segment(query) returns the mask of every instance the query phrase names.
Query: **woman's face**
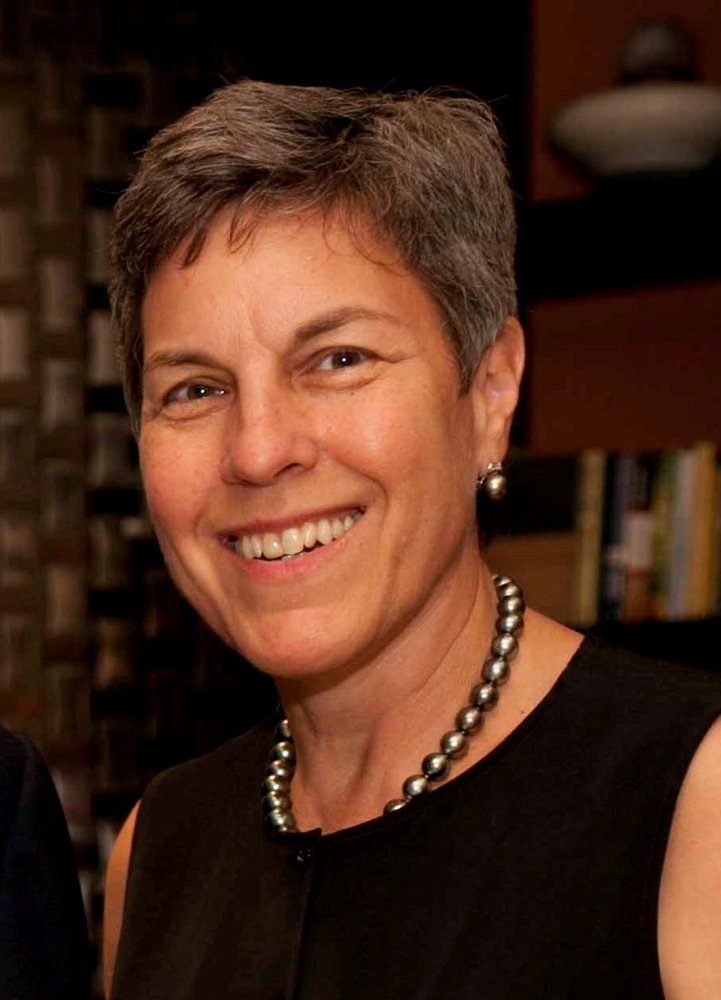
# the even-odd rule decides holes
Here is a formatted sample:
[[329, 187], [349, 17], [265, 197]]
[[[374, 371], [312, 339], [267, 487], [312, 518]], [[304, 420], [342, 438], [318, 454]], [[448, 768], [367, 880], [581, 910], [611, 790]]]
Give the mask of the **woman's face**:
[[483, 389], [460, 395], [457, 369], [435, 304], [418, 281], [394, 263], [388, 250], [369, 239], [362, 255], [339, 224], [315, 219], [267, 221], [240, 250], [228, 250], [228, 215], [218, 217], [198, 260], [183, 269], [176, 258], [164, 262], [150, 280], [143, 310], [144, 341], [143, 404], [140, 443], [141, 464], [150, 510], [167, 563], [178, 586], [214, 629], [255, 664], [282, 679], [317, 675], [367, 660], [402, 635], [407, 626], [432, 616], [473, 584], [478, 559], [473, 518], [475, 477], [494, 454]]

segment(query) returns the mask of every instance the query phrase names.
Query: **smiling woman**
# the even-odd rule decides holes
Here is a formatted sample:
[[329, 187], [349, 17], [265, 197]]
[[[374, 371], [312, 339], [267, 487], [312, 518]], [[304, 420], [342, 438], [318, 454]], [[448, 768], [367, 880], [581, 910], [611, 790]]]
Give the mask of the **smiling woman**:
[[[719, 683], [646, 663], [588, 640], [526, 608], [520, 585], [487, 569], [477, 543], [476, 490], [502, 495], [501, 471], [524, 361], [523, 338], [514, 313], [512, 205], [497, 133], [487, 106], [467, 97], [347, 93], [244, 82], [226, 88], [155, 139], [118, 209], [112, 298], [148, 503], [167, 564], [178, 586], [221, 637], [276, 680], [283, 710], [252, 733], [153, 781], [118, 841], [107, 879], [106, 983], [113, 1000], [163, 998], [577, 997], [714, 995], [721, 980], [714, 935], [721, 922], [721, 874], [707, 862], [721, 847], [721, 784], [713, 777], [721, 756]], [[715, 878], [720, 892], [699, 902], [699, 889]]]
[[[227, 641], [276, 678], [324, 676], [387, 648], [423, 607], [446, 601], [466, 615], [478, 574], [473, 514], [477, 470], [502, 450], [516, 398], [521, 362], [520, 338], [510, 322], [494, 349], [507, 387], [488, 400], [484, 390], [461, 392], [458, 370], [447, 345], [438, 308], [421, 284], [367, 233], [360, 253], [343, 224], [333, 219], [271, 220], [260, 222], [240, 249], [229, 246], [231, 214], [225, 211], [210, 227], [202, 253], [191, 266], [181, 267], [178, 254], [160, 264], [150, 280], [142, 309], [145, 360], [139, 443], [143, 477], [156, 529], [172, 574], [204, 616]], [[317, 544], [298, 546], [303, 527]], [[284, 560], [284, 538], [296, 557]], [[440, 494], [433, 486], [443, 478], [449, 487]], [[192, 481], [193, 491], [177, 488]]]

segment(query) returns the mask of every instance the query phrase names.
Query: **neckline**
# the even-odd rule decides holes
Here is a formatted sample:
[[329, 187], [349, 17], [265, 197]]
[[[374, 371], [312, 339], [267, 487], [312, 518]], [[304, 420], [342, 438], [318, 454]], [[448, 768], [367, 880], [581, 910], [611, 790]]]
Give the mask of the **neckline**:
[[475, 780], [498, 760], [513, 750], [541, 720], [563, 692], [572, 678], [600, 643], [594, 636], [585, 635], [566, 665], [546, 693], [519, 723], [498, 743], [474, 764], [408, 805], [405, 809], [379, 815], [360, 823], [327, 833], [318, 828], [291, 833], [271, 832], [267, 834], [272, 840], [289, 845], [296, 849], [302, 844], [314, 843], [331, 844], [372, 834], [377, 831], [389, 831], [411, 821], [422, 811], [437, 807], [451, 794], [457, 794], [466, 785]]

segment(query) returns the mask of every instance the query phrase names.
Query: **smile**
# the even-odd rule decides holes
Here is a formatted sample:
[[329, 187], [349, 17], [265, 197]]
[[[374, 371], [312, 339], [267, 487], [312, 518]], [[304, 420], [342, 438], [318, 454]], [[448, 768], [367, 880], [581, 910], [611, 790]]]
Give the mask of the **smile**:
[[269, 532], [244, 534], [238, 537], [229, 537], [226, 541], [227, 547], [244, 558], [250, 560], [273, 560], [294, 558], [319, 546], [325, 546], [347, 533], [362, 516], [362, 511], [355, 509], [331, 517], [310, 521], [306, 521], [299, 525], [286, 528], [281, 532]]

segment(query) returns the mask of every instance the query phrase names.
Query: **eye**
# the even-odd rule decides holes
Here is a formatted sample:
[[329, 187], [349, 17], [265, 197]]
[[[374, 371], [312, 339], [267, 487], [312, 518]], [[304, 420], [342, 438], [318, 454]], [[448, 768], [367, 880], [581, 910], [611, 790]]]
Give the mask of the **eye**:
[[187, 403], [223, 395], [225, 394], [225, 390], [221, 387], [215, 386], [200, 382], [193, 382], [180, 385], [171, 390], [167, 395], [165, 399], [165, 403]]
[[354, 367], [363, 362], [369, 360], [369, 355], [364, 351], [354, 348], [341, 348], [328, 353], [321, 357], [317, 366], [319, 370], [325, 371], [338, 370]]

